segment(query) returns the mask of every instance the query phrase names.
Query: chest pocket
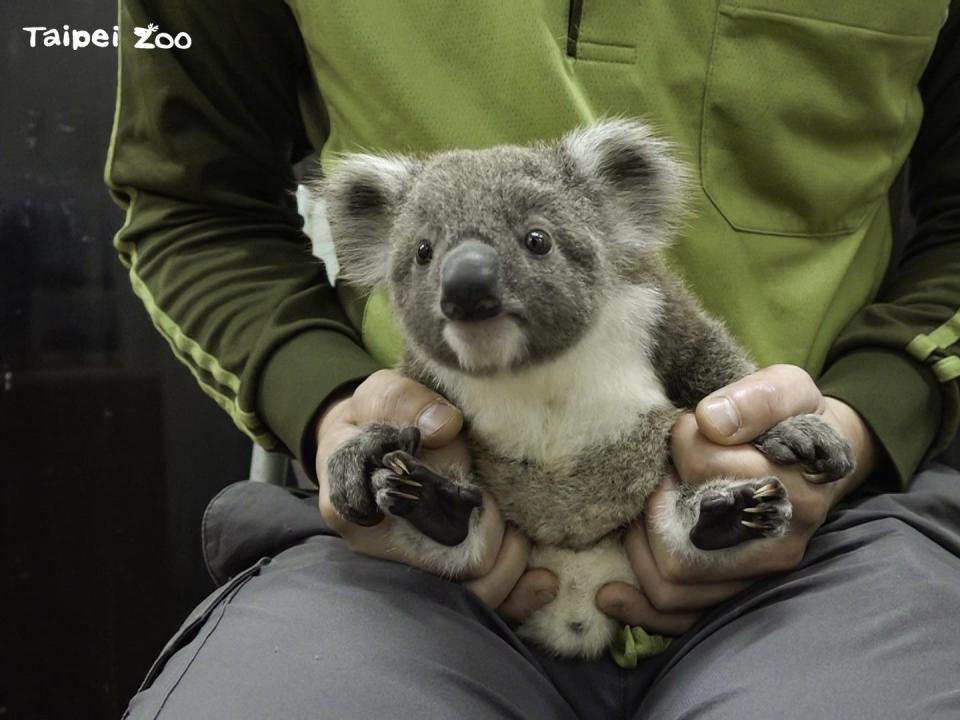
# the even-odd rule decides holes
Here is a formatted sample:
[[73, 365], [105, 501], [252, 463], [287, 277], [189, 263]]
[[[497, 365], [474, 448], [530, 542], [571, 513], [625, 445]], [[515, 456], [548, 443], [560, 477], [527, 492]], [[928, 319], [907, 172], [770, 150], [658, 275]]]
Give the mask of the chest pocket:
[[908, 152], [923, 112], [916, 86], [946, 15], [946, 3], [929, 0], [885, 3], [767, 0], [759, 10], [736, 2], [720, 2], [705, 89], [700, 150], [701, 180], [707, 195], [733, 228], [746, 232], [796, 236], [835, 235], [849, 232], [860, 226], [886, 192]]

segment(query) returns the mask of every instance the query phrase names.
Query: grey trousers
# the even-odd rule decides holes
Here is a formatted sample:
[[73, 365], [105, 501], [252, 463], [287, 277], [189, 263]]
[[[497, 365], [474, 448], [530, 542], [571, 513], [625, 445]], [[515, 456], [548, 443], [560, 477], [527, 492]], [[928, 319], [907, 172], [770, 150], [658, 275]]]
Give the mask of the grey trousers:
[[161, 654], [124, 717], [189, 719], [334, 718], [505, 718], [542, 719], [578, 718], [857, 719], [960, 718], [960, 473], [938, 466], [919, 475], [908, 493], [873, 496], [837, 509], [814, 538], [800, 569], [765, 579], [712, 611], [665, 652], [626, 672], [607, 659], [590, 663], [557, 661], [521, 643], [504, 622], [460, 586], [403, 566], [356, 555], [323, 526], [313, 504], [276, 487], [245, 483], [230, 487], [210, 505], [204, 526], [208, 565], [224, 584], [196, 609]]

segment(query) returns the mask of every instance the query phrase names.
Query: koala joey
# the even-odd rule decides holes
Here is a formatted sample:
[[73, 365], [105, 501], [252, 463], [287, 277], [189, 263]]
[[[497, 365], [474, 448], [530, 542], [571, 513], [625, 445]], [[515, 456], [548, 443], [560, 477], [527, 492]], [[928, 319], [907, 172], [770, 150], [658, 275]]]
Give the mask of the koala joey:
[[[559, 595], [517, 629], [520, 635], [561, 656], [596, 657], [609, 645], [620, 626], [594, 606], [598, 587], [613, 580], [637, 584], [620, 538], [624, 527], [644, 511], [645, 501], [669, 468], [668, 439], [676, 418], [708, 394], [756, 369], [720, 323], [707, 315], [660, 259], [681, 204], [684, 171], [671, 157], [668, 146], [637, 121], [612, 120], [574, 131], [554, 142], [441, 153], [425, 157], [347, 155], [315, 188], [324, 204], [343, 280], [363, 289], [386, 289], [405, 345], [404, 373], [447, 397], [465, 414], [473, 467], [429, 467], [418, 458], [418, 430], [372, 423], [330, 457], [328, 467], [331, 501], [340, 514], [354, 523], [373, 524], [390, 514], [393, 541], [413, 550], [427, 568], [455, 579], [470, 571], [483, 555], [481, 532], [475, 532], [482, 509], [481, 488], [492, 494], [505, 516], [533, 540], [531, 565], [551, 569], [559, 579]], [[784, 487], [775, 476], [750, 479], [719, 478], [699, 487], [678, 486], [654, 525], [677, 552], [696, 562], [716, 564], [741, 560], [787, 530], [792, 508]], [[786, 419], [754, 442], [775, 463], [803, 465], [811, 482], [830, 482], [853, 470], [851, 449], [839, 434], [815, 414]]]

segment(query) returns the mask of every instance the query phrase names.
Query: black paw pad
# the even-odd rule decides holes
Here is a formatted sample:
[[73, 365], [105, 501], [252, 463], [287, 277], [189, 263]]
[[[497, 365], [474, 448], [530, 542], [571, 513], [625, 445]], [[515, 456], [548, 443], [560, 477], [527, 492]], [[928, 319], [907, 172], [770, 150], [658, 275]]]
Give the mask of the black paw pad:
[[377, 472], [374, 477], [374, 484], [379, 506], [391, 514], [404, 518], [427, 536], [441, 544], [451, 546], [461, 543], [468, 535], [471, 515], [474, 509], [482, 505], [482, 495], [477, 489], [457, 484], [436, 473], [422, 462], [401, 449], [384, 455], [381, 461], [384, 470]]
[[784, 486], [776, 477], [758, 481], [714, 488], [704, 491], [700, 498], [698, 519], [690, 534], [692, 544], [702, 550], [716, 550], [735, 546], [749, 540], [779, 536], [785, 531], [790, 515], [790, 506]]

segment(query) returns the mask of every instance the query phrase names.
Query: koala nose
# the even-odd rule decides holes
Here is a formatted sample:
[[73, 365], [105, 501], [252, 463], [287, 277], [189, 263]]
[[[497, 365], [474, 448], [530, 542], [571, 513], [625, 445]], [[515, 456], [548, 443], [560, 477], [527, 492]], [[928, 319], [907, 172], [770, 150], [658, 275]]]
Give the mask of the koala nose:
[[499, 284], [497, 252], [490, 246], [477, 240], [468, 240], [461, 243], [444, 258], [441, 270], [441, 291], [440, 304], [442, 313], [451, 320], [464, 321], [489, 319], [499, 314], [502, 304]]

